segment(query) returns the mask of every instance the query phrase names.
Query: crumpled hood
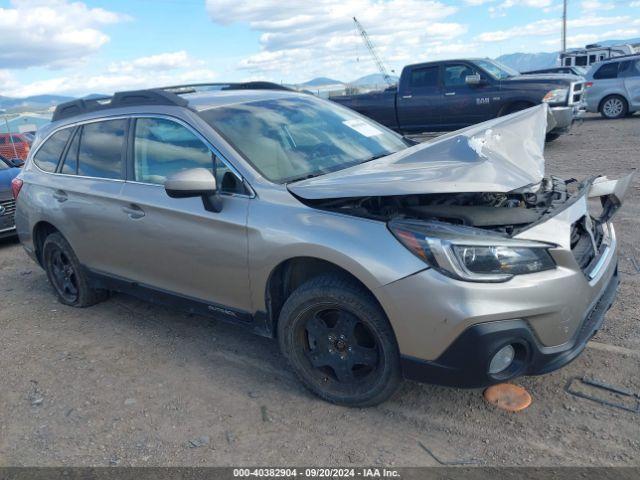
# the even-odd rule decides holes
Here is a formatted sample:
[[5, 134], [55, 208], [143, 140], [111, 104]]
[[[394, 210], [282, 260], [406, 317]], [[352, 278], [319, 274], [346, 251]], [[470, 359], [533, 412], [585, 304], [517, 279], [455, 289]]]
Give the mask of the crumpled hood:
[[547, 124], [548, 106], [544, 104], [456, 131], [385, 157], [321, 176], [289, 184], [288, 188], [293, 194], [306, 199], [312, 199], [442, 193], [483, 192], [508, 192], [541, 181], [544, 175], [544, 161], [543, 153]]

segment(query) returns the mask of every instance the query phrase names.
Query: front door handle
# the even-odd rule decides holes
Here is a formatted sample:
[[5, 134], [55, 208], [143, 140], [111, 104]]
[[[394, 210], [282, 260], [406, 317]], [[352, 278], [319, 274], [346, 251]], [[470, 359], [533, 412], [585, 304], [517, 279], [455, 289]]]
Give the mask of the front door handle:
[[446, 91], [445, 96], [453, 96], [457, 94], [454, 92], [447, 92]]
[[61, 203], [66, 201], [68, 198], [67, 193], [62, 190], [57, 190], [51, 195], [55, 198], [54, 199]]
[[139, 219], [145, 216], [145, 212], [138, 206], [132, 204], [132, 205], [125, 207], [122, 208], [122, 211], [127, 214], [130, 219]]
[[405, 99], [411, 99], [412, 97], [412, 95], [403, 95], [402, 98]]

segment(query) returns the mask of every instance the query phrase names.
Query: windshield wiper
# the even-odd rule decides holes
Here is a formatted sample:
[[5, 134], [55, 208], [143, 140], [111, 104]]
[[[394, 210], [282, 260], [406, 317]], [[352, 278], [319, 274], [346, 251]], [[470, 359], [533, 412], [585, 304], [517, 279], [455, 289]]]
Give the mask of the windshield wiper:
[[381, 154], [378, 154], [365, 159], [357, 163], [359, 164], [366, 163], [392, 154], [390, 153], [385, 153]]
[[315, 173], [307, 174], [296, 177], [289, 179], [285, 182], [283, 182], [287, 184], [309, 179], [323, 175], [329, 172], [320, 171]]

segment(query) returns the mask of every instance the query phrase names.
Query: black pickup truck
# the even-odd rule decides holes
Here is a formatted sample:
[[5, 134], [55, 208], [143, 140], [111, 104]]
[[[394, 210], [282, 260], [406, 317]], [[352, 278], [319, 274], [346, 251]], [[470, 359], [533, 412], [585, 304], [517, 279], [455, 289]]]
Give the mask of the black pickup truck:
[[353, 95], [333, 96], [332, 100], [359, 112], [399, 132], [407, 134], [431, 131], [453, 130], [511, 113], [545, 102], [549, 104], [555, 120], [555, 128], [548, 134], [549, 139], [569, 130], [575, 118], [585, 113], [582, 105], [583, 79], [579, 76], [560, 74], [524, 75], [491, 59], [464, 59], [433, 62], [404, 66], [398, 85], [385, 90]]

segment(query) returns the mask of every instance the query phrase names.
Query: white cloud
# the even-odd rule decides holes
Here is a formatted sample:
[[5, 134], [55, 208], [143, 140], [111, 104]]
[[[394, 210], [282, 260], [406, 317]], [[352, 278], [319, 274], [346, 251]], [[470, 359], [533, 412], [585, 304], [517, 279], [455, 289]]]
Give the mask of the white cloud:
[[46, 93], [55, 94], [85, 95], [91, 93], [102, 93], [109, 94], [115, 91], [147, 88], [195, 82], [205, 82], [214, 80], [218, 73], [204, 67], [203, 62], [193, 60], [184, 51], [163, 53], [115, 63], [108, 66], [106, 71], [91, 75], [87, 75], [78, 73], [67, 76], [60, 76], [30, 83], [20, 84], [7, 72], [0, 71], [0, 88], [5, 96], [22, 97]]
[[[485, 32], [478, 36], [478, 40], [482, 42], [497, 42], [504, 41], [519, 37], [535, 36], [536, 37], [555, 35], [560, 36], [561, 23], [559, 19], [544, 19], [525, 25], [513, 27], [505, 30]], [[624, 24], [629, 22], [630, 18], [625, 16], [609, 17], [605, 17], [588, 16], [567, 21], [567, 27], [568, 31], [585, 28]], [[596, 35], [602, 39], [603, 34]]]
[[435, 41], [453, 41], [467, 31], [466, 25], [445, 20], [456, 12], [458, 8], [436, 0], [391, 0], [384, 2], [373, 0], [316, 0], [312, 2], [300, 0], [285, 2], [277, 0], [256, 0], [250, 3], [234, 0], [207, 0], [207, 9], [212, 20], [223, 25], [238, 23], [248, 24], [251, 29], [260, 33], [260, 51], [242, 60], [239, 67], [257, 78], [266, 77], [275, 80], [300, 81], [316, 75], [329, 75], [349, 80], [365, 73], [371, 73], [375, 66], [356, 29], [352, 17], [356, 16], [367, 31], [378, 52], [390, 68], [399, 68], [408, 60], [429, 59], [429, 53], [425, 45]]
[[609, 10], [613, 9], [615, 6], [614, 4], [607, 1], [591, 0], [583, 0], [581, 3], [582, 10], [586, 12], [593, 12]]
[[631, 7], [640, 8], [640, 1], [634, 1], [630, 3], [630, 5]]
[[4, 68], [22, 68], [32, 66], [60, 67], [75, 64], [108, 42], [109, 38], [99, 27], [127, 20], [126, 16], [100, 8], [89, 8], [86, 4], [79, 2], [71, 3], [67, 0], [13, 0], [11, 8], [0, 8], [0, 64]]
[[549, 7], [553, 4], [553, 0], [506, 0], [500, 4], [499, 8], [512, 8], [510, 7], [520, 6], [536, 8], [542, 8]]
[[128, 73], [136, 70], [151, 71], [159, 71], [183, 68], [195, 68], [203, 66], [204, 62], [190, 57], [186, 51], [182, 50], [175, 52], [170, 52], [137, 58], [133, 60], [116, 62], [112, 63], [108, 68], [108, 72], [113, 73]]

